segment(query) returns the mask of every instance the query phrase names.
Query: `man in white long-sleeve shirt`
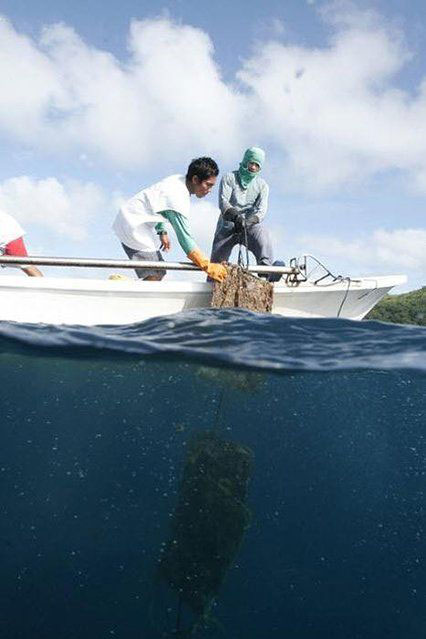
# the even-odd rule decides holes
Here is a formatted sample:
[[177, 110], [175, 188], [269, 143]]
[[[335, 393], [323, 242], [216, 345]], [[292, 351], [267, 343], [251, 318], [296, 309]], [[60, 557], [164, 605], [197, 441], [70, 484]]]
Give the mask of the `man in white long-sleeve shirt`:
[[[190, 221], [190, 196], [194, 195], [198, 198], [206, 197], [215, 184], [219, 170], [215, 161], [207, 157], [192, 160], [185, 175], [172, 175], [142, 190], [123, 204], [113, 224], [113, 228], [121, 243], [124, 250], [131, 260], [148, 261], [164, 261], [158, 247], [159, 241], [161, 250], [169, 250], [170, 242], [164, 222], [169, 222], [175, 231], [179, 243], [189, 259], [201, 269], [205, 271], [211, 279], [221, 281], [227, 277], [226, 268], [220, 264], [212, 263], [199, 249], [192, 235]], [[136, 273], [140, 279], [156, 281], [161, 280], [165, 274], [165, 269], [156, 269], [136, 268]]]

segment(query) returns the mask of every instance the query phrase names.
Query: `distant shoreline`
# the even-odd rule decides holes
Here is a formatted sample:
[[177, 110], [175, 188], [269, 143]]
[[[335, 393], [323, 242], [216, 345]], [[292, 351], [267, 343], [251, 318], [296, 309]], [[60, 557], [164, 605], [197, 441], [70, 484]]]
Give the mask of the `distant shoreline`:
[[426, 326], [426, 285], [421, 288], [410, 292], [397, 295], [386, 295], [368, 314], [365, 319], [404, 324], [411, 324], [415, 325]]

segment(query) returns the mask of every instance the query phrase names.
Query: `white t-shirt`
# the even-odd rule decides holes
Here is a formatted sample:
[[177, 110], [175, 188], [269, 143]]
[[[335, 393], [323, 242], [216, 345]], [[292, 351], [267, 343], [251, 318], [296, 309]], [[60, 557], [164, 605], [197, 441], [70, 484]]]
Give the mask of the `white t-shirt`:
[[155, 225], [164, 220], [158, 213], [167, 210], [174, 210], [189, 219], [190, 209], [190, 194], [187, 188], [184, 175], [172, 175], [139, 192], [125, 203], [121, 208], [113, 224], [113, 229], [121, 242], [134, 250], [151, 252], [157, 250], [158, 240], [154, 231]]
[[17, 221], [10, 215], [0, 210], [0, 247], [5, 247], [8, 243], [21, 237], [24, 235], [24, 231]]

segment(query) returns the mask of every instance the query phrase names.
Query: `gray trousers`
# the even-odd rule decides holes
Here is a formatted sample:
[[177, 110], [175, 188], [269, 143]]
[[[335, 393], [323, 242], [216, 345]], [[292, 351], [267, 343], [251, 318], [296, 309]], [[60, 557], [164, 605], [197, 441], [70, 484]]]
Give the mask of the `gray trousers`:
[[[264, 227], [262, 223], [258, 223], [247, 229], [247, 248], [254, 254], [257, 264], [262, 265], [273, 265], [273, 260], [272, 241], [268, 230]], [[224, 227], [217, 229], [213, 241], [211, 256], [211, 261], [219, 263], [223, 261], [228, 261], [234, 245], [243, 244], [245, 247], [245, 237], [244, 233], [234, 233], [233, 224], [231, 229]]]
[[[131, 260], [146, 261], [164, 261], [160, 251], [148, 252], [142, 251], [138, 251], [129, 247], [124, 244], [122, 244], [123, 249]], [[138, 278], [144, 279], [148, 276], [157, 276], [163, 278], [166, 274], [166, 269], [154, 269], [134, 268]]]

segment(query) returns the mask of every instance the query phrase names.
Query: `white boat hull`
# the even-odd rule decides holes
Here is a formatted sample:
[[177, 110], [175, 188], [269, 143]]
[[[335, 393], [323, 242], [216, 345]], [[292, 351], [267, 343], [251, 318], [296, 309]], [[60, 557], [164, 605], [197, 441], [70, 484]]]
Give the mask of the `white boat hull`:
[[[140, 322], [150, 318], [210, 306], [212, 287], [210, 283], [175, 281], [149, 282], [134, 280], [109, 280], [89, 279], [31, 278], [20, 276], [5, 276], [0, 278], [0, 320], [17, 322], [77, 325], [116, 325]], [[291, 317], [341, 317], [360, 321], [391, 288], [406, 281], [406, 276], [399, 275], [362, 278], [351, 282], [348, 289], [348, 282], [339, 282], [327, 287], [304, 282], [295, 287], [280, 283], [274, 285], [274, 313]]]

